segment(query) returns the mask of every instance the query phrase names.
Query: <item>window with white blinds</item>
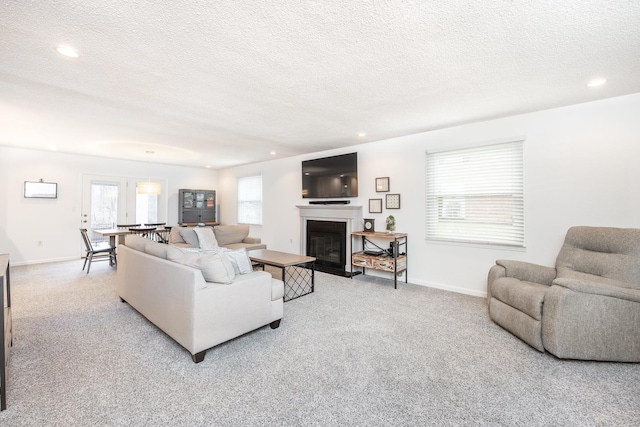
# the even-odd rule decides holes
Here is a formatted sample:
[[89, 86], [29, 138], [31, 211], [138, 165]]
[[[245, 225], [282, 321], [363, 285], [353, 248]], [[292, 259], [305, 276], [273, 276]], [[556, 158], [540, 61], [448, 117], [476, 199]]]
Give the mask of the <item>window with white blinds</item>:
[[238, 179], [238, 191], [237, 222], [243, 224], [262, 225], [262, 175], [255, 176], [243, 177]]
[[523, 140], [462, 149], [426, 153], [426, 238], [430, 240], [463, 242], [521, 247], [525, 246], [524, 221], [524, 173]]

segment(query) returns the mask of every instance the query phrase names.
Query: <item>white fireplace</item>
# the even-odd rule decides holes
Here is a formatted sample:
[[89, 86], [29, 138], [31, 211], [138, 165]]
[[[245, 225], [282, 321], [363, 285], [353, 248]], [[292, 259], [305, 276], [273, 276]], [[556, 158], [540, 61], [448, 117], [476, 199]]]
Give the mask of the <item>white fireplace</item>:
[[306, 254], [307, 246], [307, 221], [325, 221], [342, 222], [346, 223], [346, 240], [345, 244], [346, 252], [346, 264], [345, 268], [346, 272], [350, 272], [351, 268], [351, 262], [352, 242], [351, 233], [357, 231], [363, 231], [362, 206], [350, 205], [298, 205], [301, 221], [301, 240], [300, 254]]

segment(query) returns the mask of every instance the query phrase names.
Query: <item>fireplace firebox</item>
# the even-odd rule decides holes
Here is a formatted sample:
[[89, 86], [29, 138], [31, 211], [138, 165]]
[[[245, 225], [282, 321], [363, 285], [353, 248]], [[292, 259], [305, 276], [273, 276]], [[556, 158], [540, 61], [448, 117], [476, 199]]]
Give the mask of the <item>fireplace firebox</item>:
[[307, 220], [306, 251], [307, 255], [316, 258], [316, 270], [339, 275], [345, 275], [346, 257], [346, 231], [347, 227], [345, 222], [324, 221]]

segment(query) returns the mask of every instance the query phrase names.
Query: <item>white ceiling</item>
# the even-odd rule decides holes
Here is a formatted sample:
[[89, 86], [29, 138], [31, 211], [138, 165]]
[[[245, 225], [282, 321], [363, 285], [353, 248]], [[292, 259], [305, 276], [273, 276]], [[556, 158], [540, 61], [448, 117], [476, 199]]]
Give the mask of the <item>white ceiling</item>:
[[[4, 1], [0, 6], [0, 145], [40, 149], [56, 146], [57, 151], [191, 166], [220, 168], [319, 151], [472, 122], [632, 93], [640, 92], [640, 0], [514, 0], [418, 1], [278, 0], [232, 1], [152, 0], [131, 2], [74, 0], [42, 1]], [[78, 59], [64, 57], [54, 50], [58, 44], [70, 44], [81, 53]], [[593, 89], [585, 86], [594, 77], [606, 77], [607, 84]]]

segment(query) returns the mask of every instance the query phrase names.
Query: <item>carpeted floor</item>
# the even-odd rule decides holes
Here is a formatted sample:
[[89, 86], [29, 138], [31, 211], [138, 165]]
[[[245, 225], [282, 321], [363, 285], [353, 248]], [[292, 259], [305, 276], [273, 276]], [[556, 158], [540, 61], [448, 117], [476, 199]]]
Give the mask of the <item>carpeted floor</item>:
[[8, 409], [0, 414], [0, 426], [95, 425], [122, 426], [412, 426], [425, 425], [560, 426], [636, 426], [640, 424], [640, 364], [563, 361], [534, 350], [490, 321], [484, 299], [401, 283], [395, 291], [391, 281], [358, 276], [352, 280], [317, 272], [315, 293], [286, 303], [284, 319], [279, 329], [262, 328], [209, 350], [203, 363], [195, 365], [187, 352], [115, 295], [115, 272], [105, 263], [95, 264], [87, 277], [81, 270], [81, 261], [11, 268], [14, 340], [9, 367]]

